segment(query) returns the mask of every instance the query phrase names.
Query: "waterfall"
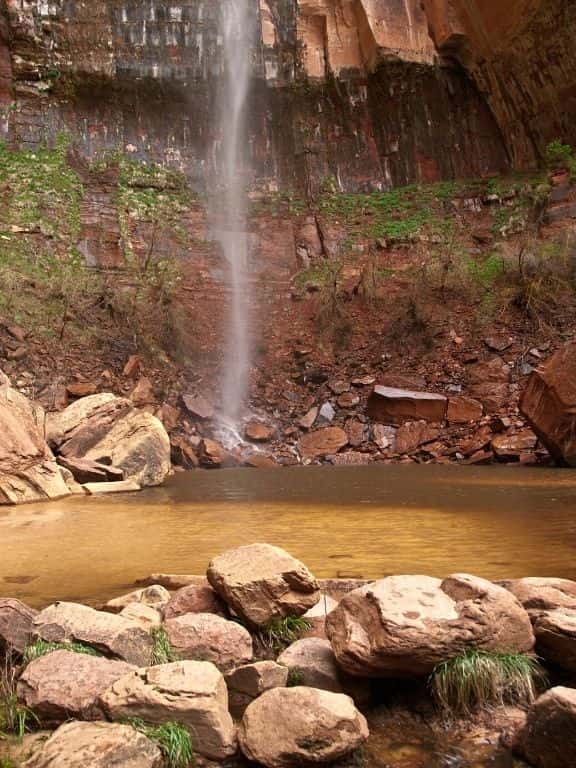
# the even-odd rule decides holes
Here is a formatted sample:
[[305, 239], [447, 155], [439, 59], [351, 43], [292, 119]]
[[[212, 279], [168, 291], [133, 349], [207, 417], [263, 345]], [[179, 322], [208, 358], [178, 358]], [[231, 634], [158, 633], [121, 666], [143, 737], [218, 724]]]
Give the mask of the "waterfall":
[[254, 0], [222, 0], [220, 10], [220, 35], [223, 47], [224, 71], [219, 83], [218, 104], [219, 137], [221, 142], [218, 165], [218, 198], [215, 203], [218, 212], [219, 228], [217, 236], [225, 256], [230, 294], [230, 307], [228, 319], [225, 364], [222, 398], [224, 421], [234, 433], [244, 409], [249, 383], [250, 356], [248, 259], [249, 249], [246, 218], [248, 173], [246, 168], [247, 122], [247, 101], [252, 73], [252, 56], [255, 25]]

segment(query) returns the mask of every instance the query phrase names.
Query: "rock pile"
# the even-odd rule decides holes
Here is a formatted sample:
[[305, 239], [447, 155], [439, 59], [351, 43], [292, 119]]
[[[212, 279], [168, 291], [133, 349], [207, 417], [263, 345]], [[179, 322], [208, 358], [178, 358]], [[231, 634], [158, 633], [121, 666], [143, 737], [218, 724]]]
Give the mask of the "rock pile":
[[[367, 720], [357, 707], [370, 703], [369, 679], [384, 677], [426, 679], [436, 666], [470, 650], [531, 653], [536, 639], [540, 653], [571, 670], [576, 651], [576, 637], [566, 633], [550, 653], [542, 620], [557, 611], [574, 611], [576, 584], [562, 580], [526, 579], [499, 585], [462, 573], [442, 580], [424, 576], [394, 576], [363, 585], [333, 583], [329, 598], [305, 566], [282, 549], [262, 543], [227, 551], [209, 563], [208, 582], [196, 577], [157, 577], [162, 583], [150, 584], [108, 602], [103, 611], [72, 603], [56, 603], [37, 613], [12, 600], [0, 602], [0, 641], [21, 651], [32, 641], [38, 653], [22, 669], [17, 686], [18, 701], [55, 732], [46, 740], [35, 741], [26, 768], [127, 765], [142, 768], [162, 766], [162, 756], [153, 742], [124, 723], [139, 720], [152, 726], [175, 722], [191, 734], [196, 754], [209, 761], [225, 761], [239, 750], [247, 758], [268, 768], [296, 768], [334, 762], [356, 752], [369, 736]], [[549, 747], [547, 734], [573, 726], [576, 708], [573, 689], [555, 688], [537, 700], [516, 740], [516, 749], [539, 768], [567, 768]], [[285, 626], [301, 625], [301, 638], [281, 634]], [[306, 616], [323, 620], [316, 628], [306, 623]], [[574, 745], [567, 739], [565, 747], [573, 760]], [[53, 644], [43, 655], [40, 640]], [[178, 589], [173, 595], [163, 584]], [[158, 618], [147, 622], [149, 612]]]

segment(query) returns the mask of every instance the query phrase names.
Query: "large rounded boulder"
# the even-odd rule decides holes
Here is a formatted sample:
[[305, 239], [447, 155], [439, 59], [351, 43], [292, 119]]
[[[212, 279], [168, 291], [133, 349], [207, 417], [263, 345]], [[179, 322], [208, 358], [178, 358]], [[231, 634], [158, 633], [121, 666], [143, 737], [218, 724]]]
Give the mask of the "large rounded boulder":
[[439, 662], [455, 657], [468, 649], [510, 652], [530, 652], [535, 644], [529, 615], [510, 592], [485, 580], [469, 575], [455, 575], [443, 580], [426, 576], [395, 576], [386, 578], [350, 592], [327, 617], [327, 633], [340, 666], [352, 675], [391, 677], [428, 675]]
[[530, 764], [536, 768], [571, 768], [576, 765], [576, 689], [564, 687], [555, 687], [546, 692], [533, 704], [528, 713], [525, 725], [518, 734], [516, 740], [516, 750], [526, 758]]
[[248, 706], [244, 714], [239, 731], [239, 740], [242, 751], [247, 758], [270, 768], [296, 768], [303, 765], [329, 763], [344, 757], [360, 747], [369, 735], [366, 719], [356, 708], [351, 698], [345, 695], [306, 687], [278, 688], [267, 691]]
[[166, 633], [172, 647], [181, 658], [213, 662], [219, 669], [226, 670], [232, 667], [250, 662], [253, 657], [253, 646], [251, 634], [237, 622], [227, 620], [217, 615], [208, 613], [199, 613], [195, 614], [186, 614], [166, 621], [164, 625]]
[[161, 768], [163, 764], [162, 756], [158, 747], [146, 737], [127, 725], [99, 722], [92, 723], [72, 721], [59, 727], [52, 735], [24, 764], [23, 768], [121, 768]]
[[253, 544], [225, 552], [210, 562], [207, 574], [210, 584], [235, 613], [253, 626], [265, 626], [272, 620], [288, 616], [301, 616], [319, 601], [320, 593], [317, 581], [305, 565], [280, 548], [267, 544]]

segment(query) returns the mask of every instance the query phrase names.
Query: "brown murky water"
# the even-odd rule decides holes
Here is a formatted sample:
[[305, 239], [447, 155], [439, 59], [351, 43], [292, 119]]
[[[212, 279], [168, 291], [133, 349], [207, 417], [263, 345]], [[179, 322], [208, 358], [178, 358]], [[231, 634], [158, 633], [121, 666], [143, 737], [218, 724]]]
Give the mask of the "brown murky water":
[[261, 540], [284, 546], [321, 577], [348, 576], [375, 578], [394, 573], [424, 573], [440, 576], [463, 570], [493, 579], [529, 575], [548, 575], [576, 578], [576, 471], [516, 468], [370, 467], [300, 468], [280, 470], [237, 470], [179, 474], [164, 487], [133, 495], [73, 499], [0, 511], [0, 595], [15, 595], [37, 606], [58, 598], [97, 601], [118, 594], [136, 580], [153, 572], [202, 573], [211, 557], [230, 547]]

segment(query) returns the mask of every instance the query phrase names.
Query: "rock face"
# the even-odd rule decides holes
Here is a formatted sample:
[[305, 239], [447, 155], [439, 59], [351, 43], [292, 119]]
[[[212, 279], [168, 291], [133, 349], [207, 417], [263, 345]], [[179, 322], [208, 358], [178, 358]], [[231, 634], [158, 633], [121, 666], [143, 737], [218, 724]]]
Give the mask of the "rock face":
[[327, 619], [327, 632], [339, 665], [350, 674], [368, 677], [373, 676], [394, 677], [428, 675], [439, 662], [447, 660], [470, 648], [499, 651], [530, 652], [535, 644], [529, 616], [516, 599], [506, 590], [482, 579], [467, 575], [454, 575], [442, 581], [428, 576], [392, 576], [355, 590], [345, 596]]
[[58, 650], [32, 661], [25, 669], [18, 682], [18, 698], [40, 718], [44, 724], [60, 723], [72, 718], [87, 720], [104, 719], [98, 704], [99, 696], [114, 682], [132, 671], [132, 667], [124, 662], [63, 650]]
[[32, 632], [32, 624], [37, 612], [16, 599], [8, 598], [0, 598], [0, 648], [10, 647], [19, 652], [23, 651], [27, 644]]
[[0, 504], [16, 504], [69, 496], [69, 491], [44, 437], [44, 412], [40, 406], [34, 406], [28, 399], [5, 383], [0, 383], [0, 433], [2, 437], [0, 444]]
[[139, 623], [120, 616], [98, 611], [80, 604], [60, 602], [46, 608], [35, 617], [32, 627], [33, 635], [47, 641], [58, 642], [73, 640], [83, 642], [132, 664], [143, 666], [150, 663], [153, 645], [153, 641], [149, 633], [144, 630]]
[[168, 721], [178, 722], [188, 728], [193, 736], [195, 752], [211, 759], [221, 760], [233, 754], [236, 748], [235, 730], [233, 722], [228, 712], [228, 695], [224, 678], [213, 664], [199, 661], [182, 661], [138, 670], [116, 681], [101, 697], [101, 705], [112, 719], [140, 718], [147, 722], [161, 724]]
[[563, 687], [556, 687], [549, 690], [536, 701], [528, 712], [526, 723], [518, 735], [516, 741], [516, 749], [536, 768], [567, 768], [576, 764], [576, 689]]
[[355, 707], [352, 700], [344, 695], [304, 687], [277, 688], [267, 692], [250, 704], [245, 712], [239, 731], [240, 746], [246, 757], [269, 768], [295, 768], [300, 765], [330, 763], [354, 751], [368, 738], [368, 728], [365, 718]]
[[169, 438], [161, 422], [149, 413], [136, 410], [131, 401], [108, 393], [104, 393], [80, 399], [61, 412], [48, 415], [48, 441], [65, 458], [83, 459], [111, 465], [123, 471], [125, 479], [135, 481], [141, 486], [151, 486], [161, 484], [171, 470]]
[[407, 421], [443, 422], [446, 418], [448, 403], [447, 398], [441, 395], [425, 392], [419, 392], [383, 386], [375, 386], [373, 391], [369, 398], [367, 408], [368, 415], [374, 420], [385, 424], [400, 425]]
[[24, 768], [101, 768], [161, 768], [163, 763], [160, 751], [156, 745], [129, 726], [109, 723], [89, 723], [73, 721], [60, 726], [32, 757], [24, 763]]
[[576, 671], [576, 582], [563, 579], [543, 578], [532, 577], [507, 582], [503, 585], [514, 594], [528, 612], [532, 621], [536, 640], [536, 651], [543, 658], [567, 670]]
[[300, 616], [319, 601], [320, 595], [317, 582], [306, 566], [283, 550], [267, 544], [253, 544], [225, 552], [210, 562], [207, 574], [209, 581], [215, 590], [236, 613], [254, 626], [265, 626], [273, 619], [288, 616]]
[[225, 669], [251, 661], [253, 657], [252, 639], [249, 632], [239, 624], [210, 613], [184, 614], [179, 617], [166, 620], [164, 626], [171, 645], [180, 656], [186, 659], [193, 659], [213, 662], [219, 669]]
[[576, 342], [572, 342], [561, 348], [550, 360], [533, 372], [520, 401], [520, 410], [556, 461], [576, 467]]

